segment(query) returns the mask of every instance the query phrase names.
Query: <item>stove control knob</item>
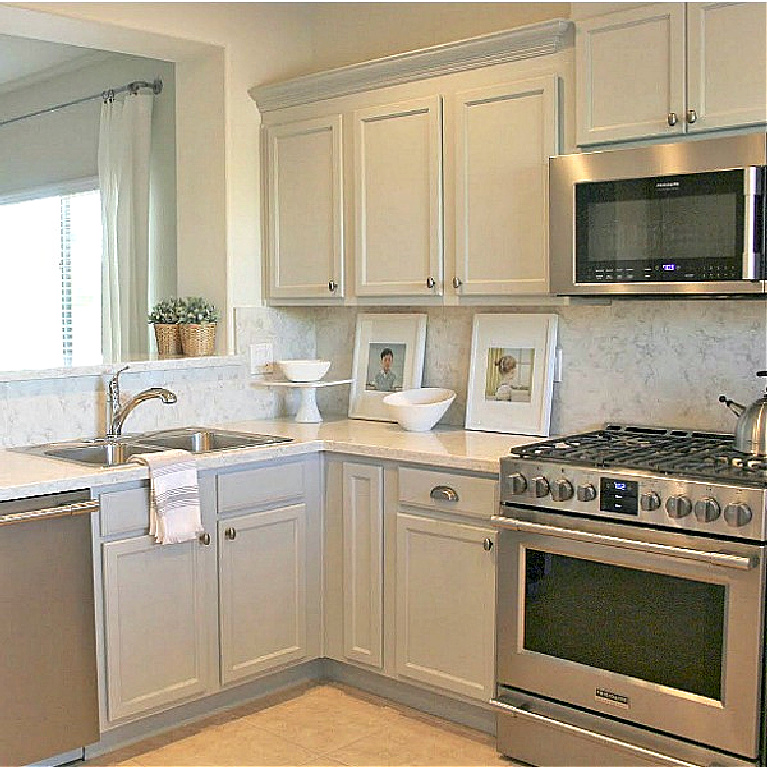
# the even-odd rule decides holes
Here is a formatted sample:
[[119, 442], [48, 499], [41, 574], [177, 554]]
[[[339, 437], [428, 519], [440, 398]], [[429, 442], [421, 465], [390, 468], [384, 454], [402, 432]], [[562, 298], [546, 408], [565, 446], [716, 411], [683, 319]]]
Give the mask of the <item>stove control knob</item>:
[[724, 518], [728, 525], [732, 527], [740, 527], [744, 526], [750, 522], [753, 516], [750, 507], [744, 503], [733, 503], [727, 505], [724, 510]]
[[512, 495], [519, 495], [524, 493], [527, 489], [527, 479], [521, 472], [516, 472], [507, 476], [506, 480], [508, 489]]
[[589, 502], [595, 500], [597, 496], [597, 491], [593, 484], [588, 483], [583, 485], [579, 485], [577, 489], [577, 500], [583, 502]]
[[542, 498], [547, 496], [550, 488], [548, 480], [542, 476], [537, 476], [533, 481], [534, 494], [536, 498]]
[[699, 522], [712, 522], [719, 518], [721, 514], [721, 509], [719, 504], [713, 497], [705, 497], [695, 502], [694, 513]]
[[564, 478], [556, 479], [552, 484], [551, 491], [552, 498], [554, 501], [561, 502], [566, 501], [572, 498], [574, 494], [573, 486], [570, 481]]
[[692, 501], [686, 496], [684, 495], [670, 496], [666, 502], [666, 508], [668, 516], [675, 519], [686, 517], [692, 512]]
[[651, 491], [642, 494], [640, 498], [640, 506], [643, 511], [654, 511], [661, 507], [661, 499], [658, 493]]

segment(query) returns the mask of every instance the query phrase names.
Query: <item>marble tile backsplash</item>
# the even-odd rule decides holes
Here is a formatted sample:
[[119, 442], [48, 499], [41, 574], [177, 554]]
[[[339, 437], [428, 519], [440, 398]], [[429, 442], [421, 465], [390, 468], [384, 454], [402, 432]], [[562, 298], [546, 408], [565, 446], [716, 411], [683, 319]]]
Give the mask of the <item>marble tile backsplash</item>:
[[[574, 432], [612, 421], [733, 431], [735, 418], [716, 400], [723, 393], [748, 405], [764, 391], [753, 373], [767, 367], [767, 301], [731, 300], [616, 301], [608, 305], [528, 308], [456, 307], [432, 308], [239, 308], [235, 313], [236, 351], [247, 355], [249, 343], [272, 341], [275, 358], [323, 358], [333, 361], [328, 378], [351, 377], [357, 313], [426, 313], [428, 318], [424, 381], [425, 386], [448, 386], [458, 395], [442, 423], [460, 426], [464, 423], [473, 316], [477, 313], [556, 312], [559, 316], [559, 343], [563, 351], [563, 381], [554, 385], [552, 433]], [[250, 375], [246, 364], [216, 367], [128, 372], [122, 377], [124, 393], [130, 395], [150, 386], [167, 386], [178, 394], [178, 404], [168, 407], [154, 401], [143, 404], [129, 417], [125, 430], [131, 432], [177, 426], [265, 418], [296, 413], [297, 393], [260, 388]], [[0, 448], [66, 439], [101, 433], [104, 427], [106, 377], [88, 376], [0, 382]], [[349, 386], [320, 389], [317, 402], [325, 416], [347, 414]]]
[[[754, 372], [767, 368], [767, 303], [763, 300], [725, 300], [617, 301], [607, 305], [580, 305], [534, 308], [464, 308], [394, 309], [390, 312], [424, 312], [428, 315], [424, 386], [446, 386], [455, 390], [458, 396], [442, 422], [458, 426], [464, 423], [473, 316], [477, 313], [555, 313], [559, 315], [559, 344], [563, 352], [563, 380], [554, 387], [551, 434], [580, 431], [610, 421], [732, 431], [736, 420], [717, 400], [722, 392], [747, 405], [764, 391]], [[346, 377], [351, 375], [357, 309], [324, 308], [314, 310], [317, 356], [334, 361], [329, 376]], [[323, 413], [347, 413], [348, 386], [320, 391], [318, 402]]]

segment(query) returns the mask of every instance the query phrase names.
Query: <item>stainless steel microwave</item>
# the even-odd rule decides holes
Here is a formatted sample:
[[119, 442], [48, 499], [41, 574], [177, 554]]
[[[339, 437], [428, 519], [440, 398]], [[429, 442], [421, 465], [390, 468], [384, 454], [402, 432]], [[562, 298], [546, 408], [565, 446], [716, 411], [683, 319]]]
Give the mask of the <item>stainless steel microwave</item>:
[[765, 260], [765, 187], [767, 183], [767, 135], [757, 133], [731, 137], [707, 139], [559, 156], [550, 159], [550, 269], [551, 291], [560, 295], [589, 295], [756, 294], [765, 292], [767, 276]]

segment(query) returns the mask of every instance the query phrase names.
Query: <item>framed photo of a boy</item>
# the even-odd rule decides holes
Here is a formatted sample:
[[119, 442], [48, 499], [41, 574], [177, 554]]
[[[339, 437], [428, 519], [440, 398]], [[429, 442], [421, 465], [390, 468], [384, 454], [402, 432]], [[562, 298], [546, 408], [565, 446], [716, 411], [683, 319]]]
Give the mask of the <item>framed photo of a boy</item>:
[[382, 399], [389, 393], [408, 389], [421, 387], [425, 350], [426, 316], [409, 314], [377, 315], [359, 315], [357, 321], [349, 411], [349, 417], [371, 420], [392, 420]]
[[480, 315], [474, 317], [466, 421], [467, 429], [545, 436], [549, 435], [558, 317], [550, 314], [520, 315]]

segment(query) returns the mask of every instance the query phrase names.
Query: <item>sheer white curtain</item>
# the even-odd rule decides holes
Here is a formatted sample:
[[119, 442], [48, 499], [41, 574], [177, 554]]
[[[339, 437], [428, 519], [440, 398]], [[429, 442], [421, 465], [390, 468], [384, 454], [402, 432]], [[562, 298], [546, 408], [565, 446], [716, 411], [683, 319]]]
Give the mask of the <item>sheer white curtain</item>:
[[104, 362], [120, 361], [128, 356], [145, 355], [148, 351], [148, 327], [147, 323], [150, 261], [149, 252], [149, 177], [153, 96], [146, 94], [128, 94], [123, 97], [104, 102], [101, 111], [98, 157], [99, 180], [101, 196], [104, 257], [102, 307], [102, 329]]

